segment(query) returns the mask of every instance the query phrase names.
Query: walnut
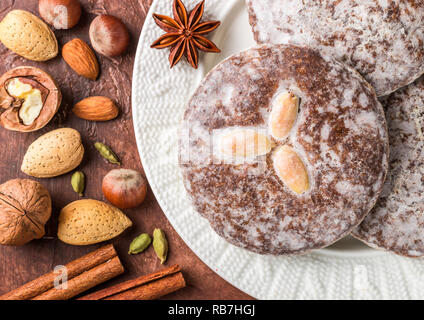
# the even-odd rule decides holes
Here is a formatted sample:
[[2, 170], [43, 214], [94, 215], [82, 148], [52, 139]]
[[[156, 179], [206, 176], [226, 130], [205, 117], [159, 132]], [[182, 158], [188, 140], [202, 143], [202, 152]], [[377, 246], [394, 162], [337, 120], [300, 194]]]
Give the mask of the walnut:
[[10, 70], [0, 77], [0, 125], [9, 130], [24, 132], [30, 132], [38, 130], [42, 128], [51, 120], [58, 110], [60, 106], [62, 97], [59, 89], [55, 81], [45, 72], [38, 68], [25, 66], [27, 67], [18, 67]]
[[0, 186], [0, 244], [7, 245], [23, 245], [35, 239], [39, 239], [45, 234], [45, 230], [44, 226], [49, 219], [51, 215], [52, 208], [50, 195], [47, 189], [38, 182], [26, 179], [16, 179], [8, 181]]

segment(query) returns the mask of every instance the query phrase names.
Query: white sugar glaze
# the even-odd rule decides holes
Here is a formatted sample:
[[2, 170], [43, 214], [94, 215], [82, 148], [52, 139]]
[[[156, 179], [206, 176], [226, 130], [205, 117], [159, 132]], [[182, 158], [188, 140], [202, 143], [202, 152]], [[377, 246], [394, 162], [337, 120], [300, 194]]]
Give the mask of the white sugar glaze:
[[[233, 244], [264, 254], [288, 254], [299, 253], [329, 245], [346, 235], [359, 224], [375, 203], [382, 188], [388, 165], [388, 135], [383, 110], [372, 88], [356, 71], [337, 61], [323, 57], [310, 49], [283, 45], [265, 45], [232, 56], [220, 64], [207, 75], [193, 96], [185, 112], [180, 139], [180, 163], [186, 188], [198, 212], [209, 220], [215, 231]], [[213, 133], [236, 127], [257, 128], [262, 132], [266, 131], [273, 100], [278, 93], [291, 91], [301, 98], [300, 111], [298, 118], [285, 143], [290, 144], [303, 160], [311, 179], [311, 188], [306, 194], [297, 195], [287, 188], [274, 171], [270, 153], [264, 158], [236, 163], [216, 161], [210, 151], [213, 147]]]
[[253, 28], [255, 39], [260, 43], [290, 43], [300, 45], [306, 45], [317, 49], [327, 55], [336, 57], [354, 67], [374, 86], [379, 96], [386, 95], [412, 82], [424, 73], [424, 0], [341, 0], [337, 1], [329, 0], [320, 1], [314, 0], [247, 0], [250, 16], [250, 22]]
[[381, 197], [373, 210], [354, 233], [356, 237], [373, 246], [392, 251], [398, 254], [409, 256], [424, 256], [424, 137], [422, 133], [424, 129], [424, 77], [409, 86], [400, 90], [389, 97], [385, 104], [387, 109], [386, 113], [388, 121], [391, 151], [390, 156], [390, 169]]

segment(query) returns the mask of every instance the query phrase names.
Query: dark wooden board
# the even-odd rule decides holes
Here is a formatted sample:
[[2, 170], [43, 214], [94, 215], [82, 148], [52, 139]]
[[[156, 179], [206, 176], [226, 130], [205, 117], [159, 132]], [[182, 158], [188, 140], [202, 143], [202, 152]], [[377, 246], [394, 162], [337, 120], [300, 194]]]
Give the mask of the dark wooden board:
[[[55, 31], [60, 46], [77, 36], [89, 43], [88, 32], [89, 24], [97, 14], [108, 13], [120, 17], [129, 28], [131, 35], [131, 46], [124, 56], [112, 59], [98, 55], [101, 67], [101, 75], [98, 81], [92, 82], [74, 74], [62, 59], [60, 55], [54, 59], [45, 63], [37, 63], [26, 60], [14, 54], [0, 44], [0, 75], [14, 67], [25, 65], [36, 66], [50, 73], [58, 82], [64, 97], [62, 105], [56, 117], [42, 130], [32, 133], [16, 133], [0, 128], [0, 183], [15, 178], [29, 178], [19, 170], [23, 157], [28, 146], [37, 138], [47, 132], [60, 127], [71, 127], [77, 129], [82, 135], [86, 153], [80, 168], [87, 176], [86, 198], [105, 200], [100, 187], [103, 176], [114, 167], [99, 157], [93, 146], [95, 141], [102, 141], [111, 146], [122, 159], [123, 167], [136, 169], [142, 171], [142, 167], [135, 142], [131, 110], [131, 80], [135, 53], [140, 32], [152, 0], [80, 0], [83, 6], [83, 15], [81, 21], [75, 28], [65, 31]], [[151, 233], [156, 226], [166, 231], [170, 244], [170, 252], [167, 266], [176, 263], [181, 265], [188, 284], [186, 288], [165, 298], [170, 299], [249, 299], [250, 297], [232, 286], [217, 275], [198, 259], [177, 234], [167, 220], [154, 197], [150, 189], [146, 201], [139, 208], [125, 211], [134, 223], [132, 229], [111, 242], [115, 245], [126, 269], [126, 273], [105, 285], [110, 285], [152, 272], [162, 268], [152, 249], [138, 256], [129, 256], [127, 252], [129, 244], [134, 237], [143, 232]], [[55, 178], [38, 180], [50, 191], [53, 201], [53, 215], [47, 226], [47, 234], [45, 239], [34, 241], [24, 247], [14, 247], [0, 246], [0, 294], [15, 288], [51, 270], [57, 265], [65, 264], [101, 246], [101, 244], [87, 247], [70, 246], [56, 239], [57, 217], [60, 209], [70, 202], [79, 199], [70, 186], [70, 174]], [[97, 123], [81, 120], [71, 113], [71, 109], [74, 103], [86, 97], [95, 95], [103, 95], [114, 99], [119, 105], [121, 113], [118, 119], [107, 123]], [[0, 20], [12, 9], [25, 9], [38, 15], [37, 0], [1, 0], [0, 5]]]

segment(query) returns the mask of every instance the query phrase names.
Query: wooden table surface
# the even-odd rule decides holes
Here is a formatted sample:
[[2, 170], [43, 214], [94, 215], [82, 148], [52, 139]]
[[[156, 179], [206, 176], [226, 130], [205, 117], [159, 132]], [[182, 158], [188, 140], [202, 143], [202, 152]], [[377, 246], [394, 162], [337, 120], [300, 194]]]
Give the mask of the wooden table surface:
[[[85, 198], [105, 200], [101, 190], [101, 182], [104, 175], [115, 167], [99, 157], [93, 146], [95, 141], [102, 141], [111, 146], [122, 159], [123, 167], [143, 170], [137, 150], [133, 128], [131, 110], [131, 80], [135, 53], [140, 32], [152, 0], [80, 0], [83, 7], [83, 15], [79, 24], [74, 29], [63, 31], [55, 31], [60, 46], [77, 36], [89, 43], [88, 32], [89, 24], [97, 14], [108, 13], [121, 18], [128, 27], [131, 35], [131, 46], [124, 56], [112, 59], [98, 55], [101, 67], [101, 77], [95, 82], [89, 81], [73, 73], [59, 55], [53, 60], [43, 63], [37, 63], [26, 60], [14, 54], [0, 44], [0, 75], [14, 67], [25, 65], [36, 66], [50, 73], [58, 82], [64, 97], [62, 105], [57, 115], [46, 127], [34, 133], [23, 133], [13, 132], [0, 128], [0, 149], [2, 160], [0, 164], [0, 183], [15, 178], [29, 178], [19, 170], [22, 160], [28, 146], [37, 138], [47, 132], [60, 127], [73, 127], [81, 133], [86, 152], [83, 162], [79, 169], [86, 173], [87, 183]], [[154, 197], [150, 189], [146, 200], [139, 208], [125, 211], [134, 224], [130, 231], [111, 241], [115, 246], [126, 269], [127, 273], [105, 284], [110, 285], [158, 270], [162, 268], [151, 247], [145, 253], [135, 256], [129, 256], [127, 252], [129, 244], [134, 237], [143, 232], [152, 233], [154, 228], [159, 227], [165, 231], [169, 239], [170, 249], [167, 265], [178, 264], [182, 266], [188, 287], [165, 298], [170, 299], [247, 299], [251, 298], [223, 280], [210, 269], [191, 251], [174, 230], [166, 218]], [[0, 295], [52, 270], [56, 265], [62, 265], [98, 248], [102, 244], [85, 247], [70, 246], [56, 239], [57, 218], [61, 208], [71, 202], [79, 199], [70, 186], [71, 173], [60, 177], [49, 179], [37, 179], [50, 191], [53, 202], [53, 210], [52, 217], [48, 223], [46, 237], [21, 247], [0, 246]], [[78, 118], [70, 112], [74, 103], [88, 96], [101, 95], [108, 96], [118, 103], [121, 113], [118, 119], [105, 123], [89, 122]], [[0, 0], [0, 20], [12, 9], [25, 9], [38, 15], [37, 0]]]

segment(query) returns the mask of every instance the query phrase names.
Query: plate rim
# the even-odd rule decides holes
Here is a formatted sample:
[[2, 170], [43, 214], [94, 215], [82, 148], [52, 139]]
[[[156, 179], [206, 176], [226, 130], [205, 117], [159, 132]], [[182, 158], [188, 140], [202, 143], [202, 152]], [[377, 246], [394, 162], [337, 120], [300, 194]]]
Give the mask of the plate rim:
[[[239, 285], [230, 280], [218, 270], [214, 269], [207, 261], [194, 250], [190, 244], [190, 242], [183, 234], [179, 232], [173, 221], [163, 208], [166, 207], [161, 198], [157, 196], [156, 188], [150, 184], [152, 177], [150, 170], [143, 165], [145, 158], [141, 147], [141, 136], [133, 124], [136, 141], [137, 147], [143, 169], [156, 200], [161, 208], [166, 218], [167, 218], [178, 235], [196, 256], [213, 272], [230, 284], [242, 292], [247, 294], [256, 299], [253, 293], [248, 292], [243, 288], [239, 287]], [[143, 45], [147, 32], [147, 28], [144, 27], [147, 21], [152, 15], [156, 4], [159, 0], [154, 0], [151, 5], [146, 16], [140, 36], [138, 41], [133, 70], [132, 79], [133, 79], [131, 87], [131, 97], [132, 119], [134, 125], [137, 119], [137, 108], [133, 108], [136, 103], [136, 96], [133, 92], [137, 92], [135, 86], [137, 82], [133, 80], [137, 77], [136, 70], [137, 61], [139, 61], [143, 51]], [[227, 11], [222, 18], [225, 19], [229, 13], [232, 5], [227, 5]], [[203, 65], [199, 63], [199, 70], [202, 70]], [[240, 0], [233, 0], [229, 1], [227, 3], [239, 1]]]

